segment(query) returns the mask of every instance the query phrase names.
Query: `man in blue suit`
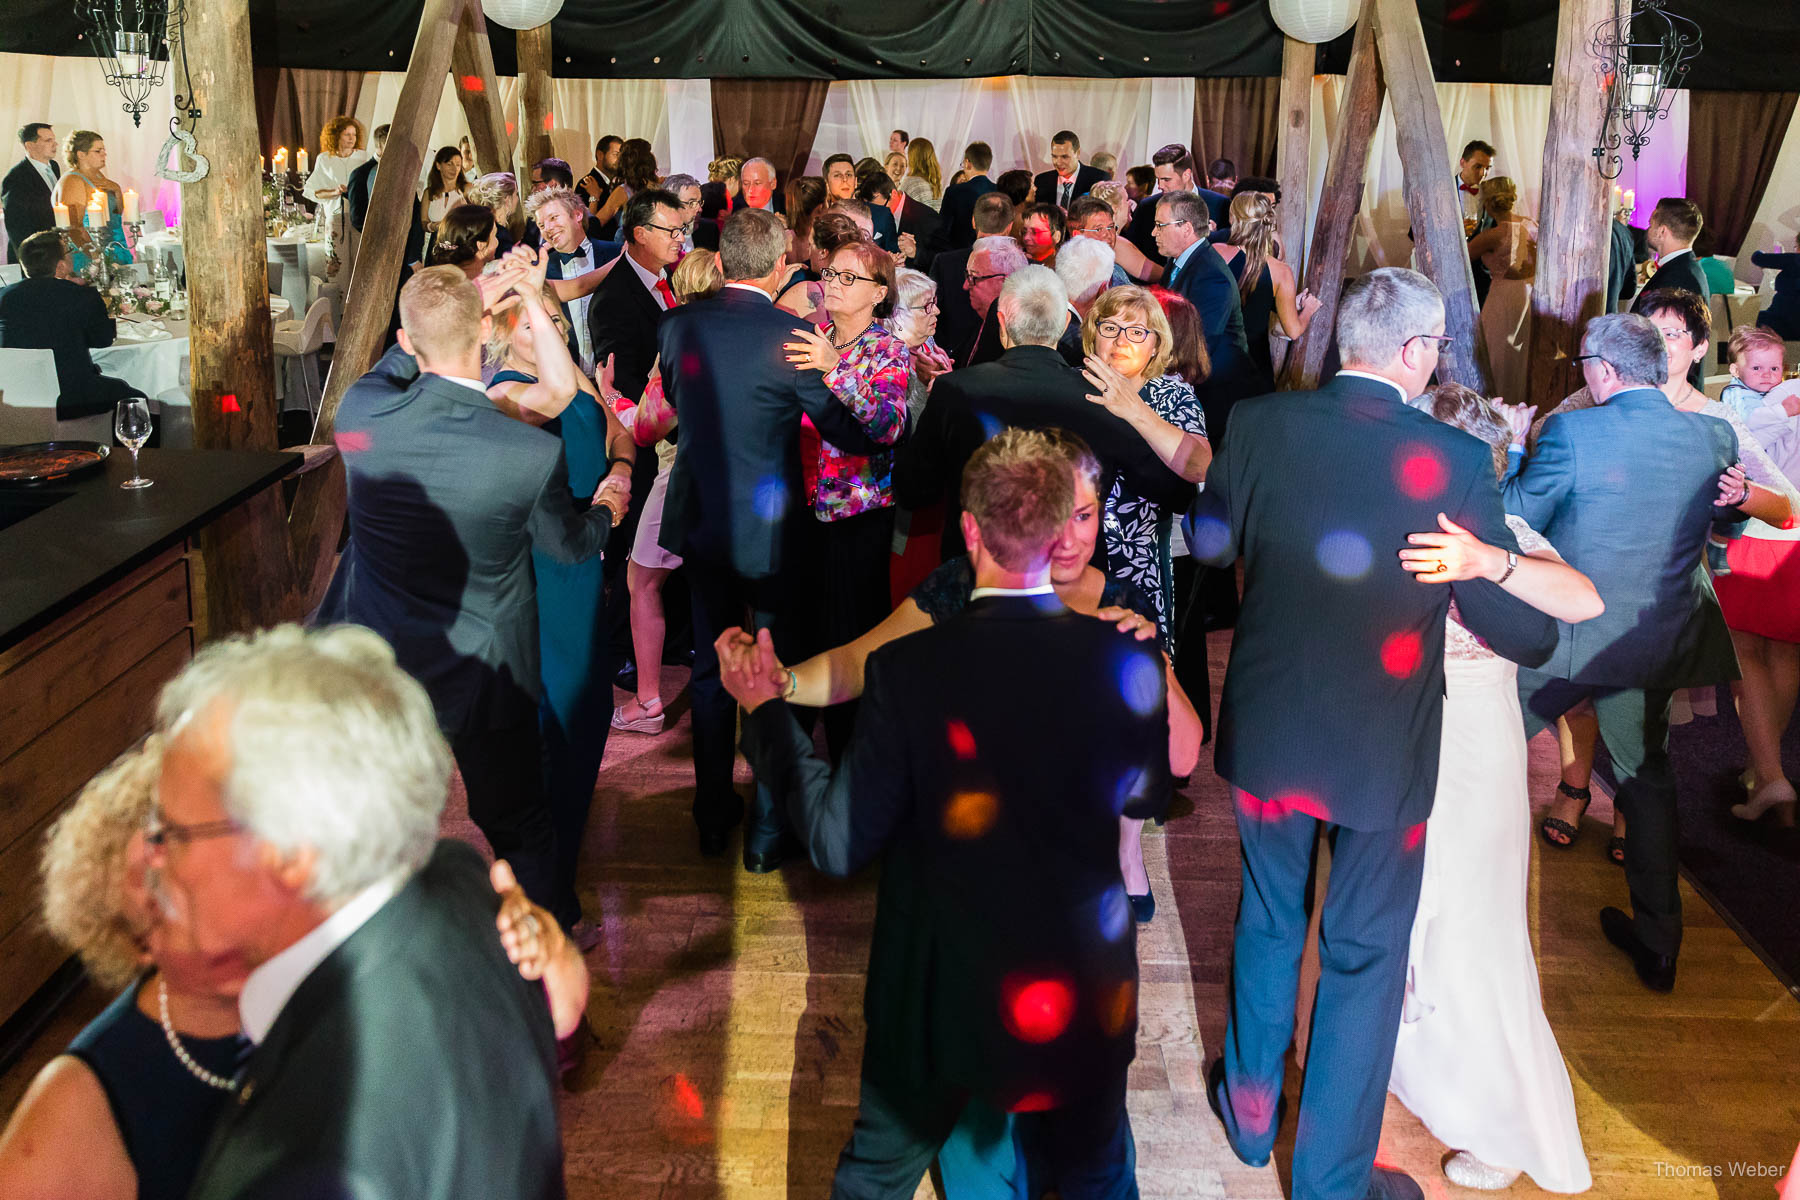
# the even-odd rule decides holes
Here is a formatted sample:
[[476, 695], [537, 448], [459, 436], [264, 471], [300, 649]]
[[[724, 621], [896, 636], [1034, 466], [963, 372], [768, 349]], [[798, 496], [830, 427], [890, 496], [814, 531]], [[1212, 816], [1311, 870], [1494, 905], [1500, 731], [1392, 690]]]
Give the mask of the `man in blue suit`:
[[1153, 235], [1158, 248], [1169, 264], [1164, 286], [1191, 301], [1199, 315], [1212, 369], [1202, 396], [1210, 438], [1216, 443], [1224, 436], [1233, 402], [1242, 397], [1272, 390], [1272, 381], [1259, 376], [1249, 358], [1240, 293], [1235, 278], [1207, 241], [1208, 219], [1200, 198], [1192, 191], [1162, 192], [1154, 203]]
[[[1313, 852], [1319, 837], [1329, 838], [1334, 853], [1320, 941], [1321, 969], [1292, 1171], [1293, 1195], [1313, 1200], [1420, 1197], [1408, 1176], [1374, 1166], [1405, 981], [1409, 938], [1422, 876], [1425, 828], [1435, 792], [1442, 717], [1446, 590], [1419, 587], [1395, 558], [1410, 532], [1433, 529], [1445, 513], [1482, 541], [1516, 554], [1486, 446], [1404, 404], [1426, 386], [1437, 365], [1445, 326], [1442, 300], [1427, 278], [1407, 269], [1382, 268], [1345, 288], [1335, 329], [1345, 369], [1317, 391], [1270, 394], [1243, 402], [1183, 528], [1195, 554], [1220, 567], [1245, 558], [1245, 593], [1224, 684], [1215, 769], [1233, 785], [1244, 880], [1235, 933], [1230, 1015], [1221, 1058], [1208, 1077], [1209, 1097], [1238, 1158], [1255, 1167], [1268, 1162], [1281, 1118], [1285, 1051], [1292, 1039]], [[1525, 664], [1543, 663], [1555, 642], [1554, 623], [1507, 592], [1500, 576], [1452, 585], [1462, 622], [1503, 656]]]
[[1628, 954], [1645, 986], [1664, 993], [1672, 989], [1681, 934], [1677, 868], [1676, 789], [1666, 750], [1673, 689], [1717, 684], [1737, 677], [1734, 651], [1703, 564], [1704, 541], [1714, 521], [1742, 520], [1740, 513], [1715, 506], [1718, 476], [1738, 458], [1737, 438], [1727, 423], [1674, 408], [1660, 389], [1667, 379], [1667, 348], [1655, 325], [1639, 315], [1609, 314], [1590, 321], [1583, 340], [1582, 370], [1598, 407], [1560, 415], [1546, 422], [1532, 457], [1505, 487], [1506, 507], [1547, 537], [1567, 561], [1592, 579], [1607, 607], [1603, 616], [1580, 625], [1559, 624], [1555, 653], [1541, 669], [1520, 669], [1519, 684], [1529, 738], [1584, 699], [1591, 699], [1620, 784], [1617, 803], [1629, 822], [1624, 864], [1634, 915], [1603, 908], [1600, 921], [1608, 939]]

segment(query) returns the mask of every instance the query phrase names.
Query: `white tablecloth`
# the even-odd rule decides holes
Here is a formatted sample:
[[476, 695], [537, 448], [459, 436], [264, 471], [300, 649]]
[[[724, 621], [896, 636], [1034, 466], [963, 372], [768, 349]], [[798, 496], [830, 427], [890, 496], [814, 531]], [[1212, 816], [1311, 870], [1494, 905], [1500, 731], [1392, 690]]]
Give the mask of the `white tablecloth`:
[[[189, 357], [190, 345], [187, 322], [164, 318], [160, 322], [169, 336], [148, 340], [130, 340], [128, 335], [119, 337], [112, 346], [93, 350], [92, 359], [101, 372], [132, 384], [154, 401], [166, 391], [176, 390], [185, 391], [189, 385]], [[118, 323], [121, 330], [129, 328], [145, 331], [155, 328], [153, 322], [127, 319]]]
[[185, 271], [185, 259], [181, 236], [178, 230], [146, 235], [137, 242], [137, 257], [142, 261], [161, 259], [178, 271]]
[[266, 239], [268, 248], [267, 257], [271, 260], [278, 260], [279, 254], [275, 247], [279, 245], [299, 245], [304, 247], [303, 258], [309, 275], [321, 279], [325, 278], [331, 249], [328, 241], [307, 241], [301, 234], [290, 233], [278, 238]]
[[[306, 241], [301, 234], [290, 233], [280, 238], [266, 238], [266, 257], [274, 261], [280, 256], [275, 248], [279, 244], [300, 245], [304, 247], [304, 261], [309, 275], [323, 280], [327, 270], [331, 248], [327, 241]], [[157, 234], [147, 235], [138, 242], [140, 258], [161, 258], [173, 264], [177, 270], [185, 270], [185, 259], [180, 232], [167, 231]]]

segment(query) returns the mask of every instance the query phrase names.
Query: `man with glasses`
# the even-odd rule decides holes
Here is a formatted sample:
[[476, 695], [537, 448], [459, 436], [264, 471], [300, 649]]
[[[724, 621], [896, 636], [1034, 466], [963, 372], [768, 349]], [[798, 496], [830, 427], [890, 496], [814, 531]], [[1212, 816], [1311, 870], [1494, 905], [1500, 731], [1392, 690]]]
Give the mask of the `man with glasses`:
[[[1737, 674], [1735, 653], [1703, 565], [1704, 544], [1712, 524], [1743, 519], [1737, 509], [1716, 507], [1718, 476], [1738, 459], [1737, 439], [1728, 423], [1674, 408], [1661, 389], [1667, 383], [1668, 357], [1664, 336], [1649, 319], [1633, 314], [1608, 314], [1588, 322], [1578, 362], [1597, 406], [1558, 415], [1545, 423], [1532, 455], [1505, 487], [1506, 506], [1552, 542], [1567, 562], [1591, 578], [1607, 607], [1601, 616], [1578, 625], [1561, 625], [1554, 655], [1541, 669], [1518, 672], [1528, 738], [1545, 729], [1583, 699], [1591, 700], [1620, 785], [1616, 801], [1629, 823], [1624, 864], [1632, 912], [1605, 907], [1599, 918], [1605, 936], [1629, 957], [1643, 985], [1659, 993], [1672, 990], [1682, 930], [1678, 883], [1676, 782], [1667, 757], [1670, 706], [1674, 688], [1714, 685]], [[1655, 539], [1628, 536], [1632, 530], [1661, 532]]]
[[1164, 286], [1191, 301], [1200, 316], [1212, 371], [1201, 398], [1206, 411], [1207, 429], [1215, 440], [1224, 437], [1232, 404], [1240, 397], [1271, 389], [1272, 381], [1257, 378], [1249, 356], [1243, 320], [1241, 296], [1236, 281], [1218, 253], [1205, 240], [1210, 227], [1204, 204], [1194, 192], [1163, 192], [1152, 205], [1155, 218], [1152, 228], [1157, 248], [1169, 264]]
[[1114, 250], [1115, 260], [1110, 278], [1112, 287], [1133, 283], [1130, 275], [1116, 263], [1117, 229], [1115, 211], [1106, 201], [1096, 196], [1089, 195], [1077, 199], [1068, 211], [1068, 235], [1069, 239], [1084, 238], [1100, 241]]
[[963, 283], [971, 306], [982, 322], [979, 328], [958, 350], [955, 357], [959, 368], [995, 361], [1004, 350], [999, 322], [994, 315], [994, 306], [1008, 277], [1027, 264], [1028, 260], [1016, 241], [1009, 237], [991, 236], [979, 239], [971, 250]]
[[[936, 342], [954, 355], [979, 329], [983, 317], [974, 311], [965, 281], [973, 245], [959, 249], [942, 249], [943, 228], [941, 224], [933, 243], [937, 246], [928, 273], [937, 285], [940, 311]], [[970, 219], [974, 230], [981, 238], [1007, 236], [1011, 230], [1016, 212], [1011, 200], [1002, 193], [991, 191], [977, 199]]]
[[703, 203], [701, 182], [688, 174], [672, 174], [663, 181], [662, 188], [676, 195], [681, 203], [681, 222], [689, 229], [683, 243], [683, 256], [697, 248], [716, 251], [718, 243], [718, 221], [700, 216]]
[[1432, 379], [1445, 340], [1443, 301], [1428, 279], [1407, 269], [1381, 268], [1344, 289], [1335, 332], [1345, 368], [1317, 391], [1271, 394], [1244, 401], [1209, 468], [1204, 490], [1182, 524], [1193, 554], [1220, 568], [1245, 560], [1246, 586], [1217, 728], [1216, 771], [1233, 786], [1245, 886], [1236, 922], [1229, 1023], [1206, 1087], [1235, 1155], [1253, 1167], [1268, 1163], [1286, 1106], [1282, 1093], [1318, 839], [1329, 838], [1333, 854], [1320, 943], [1320, 976], [1292, 1165], [1293, 1195], [1414, 1200], [1422, 1192], [1410, 1177], [1374, 1164], [1406, 980], [1409, 940], [1423, 875], [1425, 826], [1436, 790], [1443, 697], [1445, 626], [1452, 596], [1463, 624], [1504, 657], [1526, 665], [1543, 663], [1555, 641], [1555, 623], [1487, 578], [1427, 589], [1402, 568], [1394, 552], [1445, 514], [1482, 541], [1515, 554], [1487, 446], [1405, 404]]
[[0, 206], [3, 210], [9, 262], [18, 262], [19, 248], [32, 234], [55, 229], [53, 198], [60, 181], [60, 169], [55, 161], [57, 144], [52, 125], [30, 121], [19, 130], [19, 139], [25, 156], [8, 171], [0, 185]]

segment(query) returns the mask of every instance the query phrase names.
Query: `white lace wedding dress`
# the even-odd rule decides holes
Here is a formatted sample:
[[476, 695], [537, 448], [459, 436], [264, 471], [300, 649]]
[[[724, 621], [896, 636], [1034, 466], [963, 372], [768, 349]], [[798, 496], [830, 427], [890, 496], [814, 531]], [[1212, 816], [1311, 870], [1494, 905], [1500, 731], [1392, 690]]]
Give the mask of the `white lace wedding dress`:
[[[1569, 1075], [1545, 1015], [1527, 920], [1531, 833], [1524, 736], [1514, 663], [1498, 657], [1456, 621], [1453, 607], [1446, 644], [1446, 693], [1437, 791], [1427, 830], [1423, 885], [1411, 937], [1407, 984], [1389, 1089], [1449, 1148], [1468, 1152], [1492, 1167], [1525, 1171], [1540, 1188], [1557, 1193], [1585, 1192], [1592, 1182], [1578, 1129]], [[1549, 544], [1516, 517], [1507, 520], [1527, 553]]]

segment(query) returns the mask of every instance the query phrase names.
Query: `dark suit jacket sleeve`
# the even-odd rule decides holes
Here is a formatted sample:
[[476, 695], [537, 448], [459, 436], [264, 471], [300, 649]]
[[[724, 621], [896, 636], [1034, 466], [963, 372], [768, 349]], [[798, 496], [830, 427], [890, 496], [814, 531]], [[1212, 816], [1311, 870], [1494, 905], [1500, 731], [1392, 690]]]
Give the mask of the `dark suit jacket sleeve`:
[[[1551, 617], [1510, 594], [1493, 581], [1478, 579], [1451, 584], [1462, 624], [1482, 638], [1499, 655], [1528, 668], [1547, 662], [1556, 646], [1558, 635], [1556, 623]], [[1518, 554], [1519, 546], [1506, 522], [1499, 492], [1492, 482], [1491, 464], [1485, 451], [1469, 464], [1470, 487], [1450, 517], [1482, 541]]]
[[898, 248], [896, 224], [891, 210], [883, 206], [871, 205], [871, 215], [874, 240], [879, 247], [891, 253], [898, 253]]
[[567, 477], [565, 455], [559, 443], [554, 471], [548, 474], [529, 519], [528, 528], [533, 547], [557, 562], [572, 564], [590, 559], [604, 550], [612, 529], [610, 515], [605, 508], [597, 505], [584, 512], [578, 511], [563, 482]]
[[348, 215], [351, 223], [356, 231], [361, 232], [364, 226], [370, 201], [370, 181], [374, 172], [374, 162], [372, 161], [358, 167], [349, 181], [347, 203]]
[[[799, 371], [796, 384], [803, 411], [809, 416], [823, 440], [840, 449], [853, 454], [868, 455], [894, 450], [900, 442], [885, 444], [873, 439], [847, 407], [834, 396], [824, 382], [822, 374], [813, 370]], [[903, 429], [900, 438], [906, 438]]]
[[950, 436], [955, 417], [966, 407], [951, 374], [938, 378], [910, 437], [895, 455], [892, 484], [896, 502], [909, 509], [918, 509], [943, 501], [947, 495], [945, 478], [951, 453]]
[[745, 717], [744, 750], [760, 780], [768, 784], [786, 805], [791, 819], [818, 870], [835, 877], [848, 877], [877, 857], [909, 810], [911, 795], [909, 763], [899, 705], [891, 694], [886, 648], [869, 657], [854, 736], [843, 760], [835, 771], [816, 757], [810, 737], [802, 731], [784, 702], [769, 701]]
[[116, 323], [107, 315], [104, 303], [98, 292], [90, 288], [82, 288], [80, 293], [83, 312], [83, 332], [86, 345], [93, 348], [106, 347], [113, 344], [116, 333]]
[[1254, 439], [1241, 432], [1237, 438], [1225, 440], [1209, 465], [1204, 486], [1182, 520], [1182, 532], [1191, 553], [1197, 560], [1218, 567], [1231, 567], [1239, 557], [1243, 524], [1243, 497], [1238, 482], [1243, 467], [1233, 456], [1233, 448], [1249, 444]]
[[1559, 507], [1567, 500], [1575, 482], [1574, 448], [1565, 430], [1566, 423], [1554, 415], [1545, 422], [1534, 450], [1519, 471], [1507, 481], [1504, 490], [1504, 509], [1519, 516], [1534, 529], [1540, 531], [1546, 530]]

